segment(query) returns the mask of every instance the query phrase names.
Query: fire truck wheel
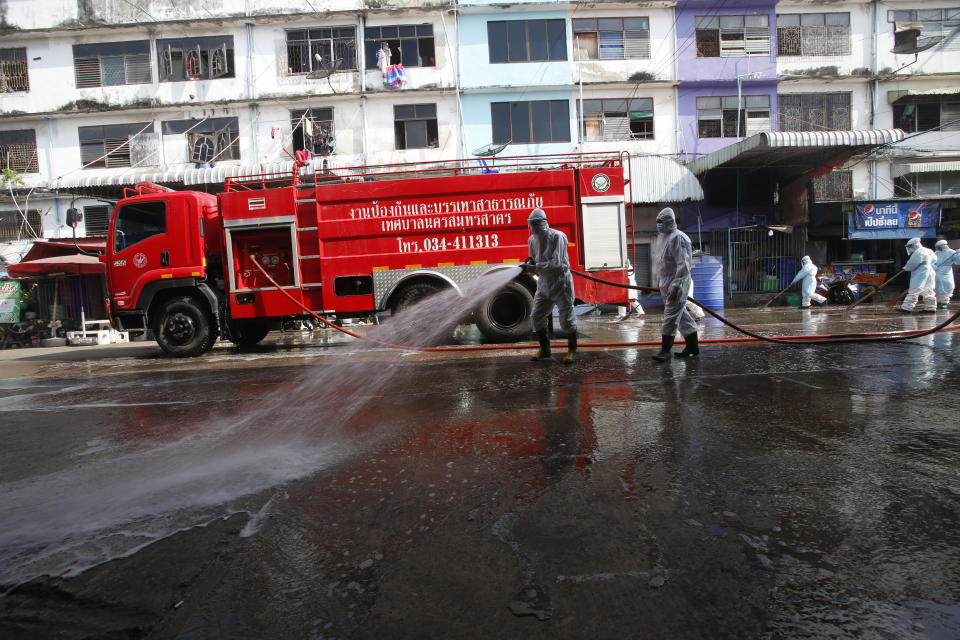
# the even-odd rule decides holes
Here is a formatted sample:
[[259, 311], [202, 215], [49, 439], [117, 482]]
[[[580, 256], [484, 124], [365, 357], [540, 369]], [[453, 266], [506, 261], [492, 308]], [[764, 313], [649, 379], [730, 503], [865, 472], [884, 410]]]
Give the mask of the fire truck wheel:
[[154, 326], [154, 333], [158, 344], [168, 354], [179, 357], [190, 357], [199, 355], [210, 349], [214, 342], [214, 338], [209, 317], [193, 298], [189, 296], [173, 297], [163, 303]]
[[525, 339], [532, 332], [531, 315], [533, 303], [533, 296], [527, 288], [518, 282], [510, 282], [504, 287], [485, 299], [476, 311], [476, 325], [483, 335], [489, 340], [496, 342], [513, 342]]
[[249, 347], [254, 346], [260, 342], [269, 332], [269, 327], [266, 322], [254, 321], [245, 321], [241, 322], [236, 322], [231, 328], [232, 342], [241, 347]]
[[397, 295], [391, 308], [391, 313], [396, 314], [401, 312], [426, 298], [440, 292], [440, 287], [436, 285], [426, 282], [419, 282], [405, 286]]

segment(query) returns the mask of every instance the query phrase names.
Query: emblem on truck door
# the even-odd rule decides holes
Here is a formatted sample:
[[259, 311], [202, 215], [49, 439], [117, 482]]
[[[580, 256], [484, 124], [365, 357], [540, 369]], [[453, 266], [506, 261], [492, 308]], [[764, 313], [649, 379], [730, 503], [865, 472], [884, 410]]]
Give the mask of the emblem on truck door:
[[602, 193], [609, 189], [611, 182], [609, 177], [603, 173], [597, 173], [592, 179], [592, 186], [595, 191], [599, 193]]
[[133, 258], [133, 264], [138, 268], [144, 268], [147, 264], [147, 256], [143, 253], [136, 253]]

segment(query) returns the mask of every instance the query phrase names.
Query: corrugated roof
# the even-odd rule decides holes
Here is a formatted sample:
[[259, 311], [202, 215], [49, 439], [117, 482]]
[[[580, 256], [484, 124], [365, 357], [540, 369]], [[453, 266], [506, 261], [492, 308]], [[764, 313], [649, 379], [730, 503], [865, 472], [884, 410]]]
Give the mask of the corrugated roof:
[[887, 92], [888, 103], [892, 104], [898, 100], [906, 97], [915, 96], [921, 97], [925, 96], [946, 95], [953, 95], [960, 94], [960, 86], [944, 86], [929, 89], [895, 90], [891, 90]]
[[633, 203], [679, 203], [704, 199], [703, 190], [696, 176], [686, 167], [671, 159], [658, 156], [630, 156], [630, 192]]
[[891, 177], [896, 178], [904, 175], [918, 173], [949, 171], [960, 171], [960, 160], [953, 160], [951, 161], [927, 162], [896, 164], [891, 164]]
[[144, 181], [160, 183], [181, 183], [185, 185], [214, 184], [222, 184], [227, 177], [268, 173], [292, 173], [293, 161], [250, 165], [219, 164], [209, 168], [196, 168], [193, 164], [175, 166], [163, 170], [130, 168], [88, 170], [47, 181], [40, 186], [51, 189], [102, 186], [133, 185]]
[[855, 154], [864, 152], [881, 145], [898, 142], [904, 138], [904, 132], [898, 129], [796, 132], [762, 132], [690, 162], [687, 166], [694, 174], [699, 175], [709, 170], [723, 166], [730, 168], [789, 168], [792, 173], [801, 173], [829, 164], [830, 159], [848, 152]]

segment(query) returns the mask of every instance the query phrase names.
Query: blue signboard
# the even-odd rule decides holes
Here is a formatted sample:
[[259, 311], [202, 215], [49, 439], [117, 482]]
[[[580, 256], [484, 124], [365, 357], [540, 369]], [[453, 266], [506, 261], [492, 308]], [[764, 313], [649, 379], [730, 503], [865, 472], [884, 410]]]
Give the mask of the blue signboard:
[[908, 239], [913, 237], [930, 238], [936, 237], [936, 229], [940, 219], [940, 203], [922, 202], [899, 202], [880, 202], [856, 204], [855, 213], [848, 215], [848, 238], [853, 239]]

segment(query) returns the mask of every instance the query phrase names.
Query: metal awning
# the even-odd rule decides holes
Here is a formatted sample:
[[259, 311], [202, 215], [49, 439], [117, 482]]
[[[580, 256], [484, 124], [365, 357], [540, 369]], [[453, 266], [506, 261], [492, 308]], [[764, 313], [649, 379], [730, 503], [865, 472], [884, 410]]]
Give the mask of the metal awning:
[[704, 194], [698, 179], [688, 168], [672, 159], [659, 156], [630, 156], [630, 195], [632, 203], [678, 203], [703, 200]]
[[716, 168], [776, 169], [786, 177], [797, 176], [828, 165], [844, 154], [857, 155], [871, 150], [879, 146], [898, 142], [904, 138], [904, 132], [899, 129], [872, 130], [800, 132], [762, 132], [690, 162], [687, 166], [694, 174], [699, 175]]
[[892, 104], [901, 99], [909, 97], [925, 97], [941, 95], [950, 96], [960, 94], [960, 86], [945, 86], [928, 89], [896, 90], [891, 90], [887, 92], [888, 103]]
[[891, 164], [891, 177], [896, 178], [908, 174], [951, 171], [960, 171], [960, 160], [955, 160], [951, 161], [927, 162], [896, 164]]
[[220, 164], [207, 168], [197, 168], [192, 164], [179, 165], [164, 169], [132, 168], [87, 170], [44, 182], [37, 187], [52, 189], [65, 189], [83, 187], [134, 185], [140, 182], [171, 183], [179, 183], [184, 185], [221, 184], [229, 177], [270, 173], [291, 173], [293, 169], [293, 160], [283, 162], [265, 163], [254, 165]]

